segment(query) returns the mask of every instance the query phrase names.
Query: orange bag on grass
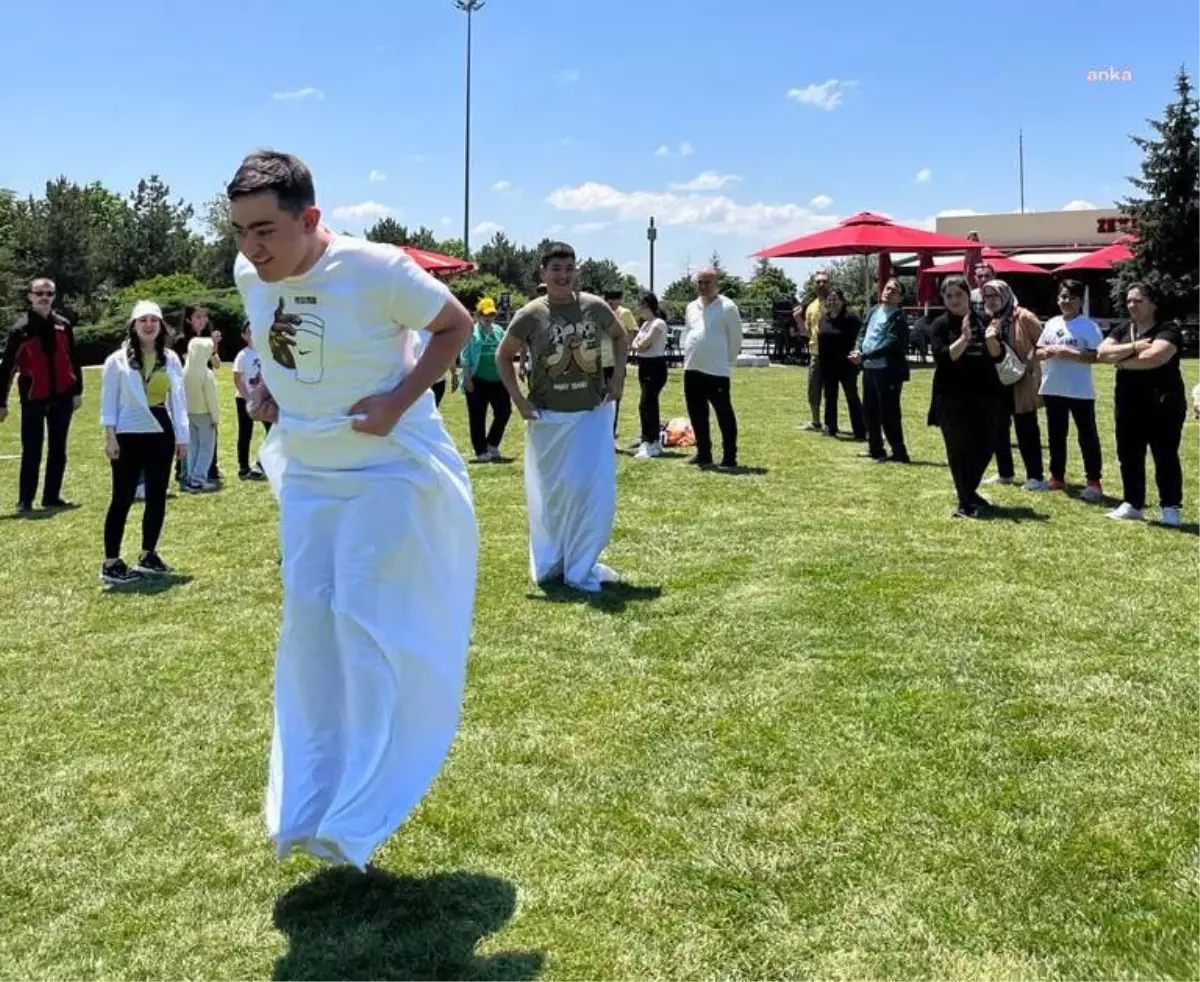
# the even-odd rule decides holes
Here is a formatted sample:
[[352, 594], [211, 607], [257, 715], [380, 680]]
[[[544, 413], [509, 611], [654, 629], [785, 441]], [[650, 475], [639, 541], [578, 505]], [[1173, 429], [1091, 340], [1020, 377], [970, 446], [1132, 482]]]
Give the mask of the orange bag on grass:
[[679, 417], [670, 420], [663, 429], [663, 446], [668, 447], [695, 447], [695, 435], [689, 419], [685, 417]]

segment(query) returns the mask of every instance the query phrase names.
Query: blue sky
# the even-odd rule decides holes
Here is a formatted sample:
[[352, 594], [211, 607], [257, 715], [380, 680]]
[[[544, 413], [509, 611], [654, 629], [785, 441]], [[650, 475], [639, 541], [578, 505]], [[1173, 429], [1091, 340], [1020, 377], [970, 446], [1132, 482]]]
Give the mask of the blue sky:
[[[1017, 130], [1025, 129], [1027, 210], [1056, 210], [1076, 201], [1110, 205], [1140, 161], [1128, 137], [1172, 99], [1172, 75], [1181, 63], [1195, 72], [1198, 9], [1187, 3], [1118, 4], [1112, 0], [1020, 0], [978, 9], [966, 3], [831, 4], [770, 0], [747, 4], [718, 0], [490, 0], [474, 21], [472, 245], [478, 246], [497, 226], [525, 243], [550, 233], [572, 242], [581, 254], [608, 256], [646, 281], [646, 217], [657, 215], [659, 287], [718, 250], [730, 269], [748, 271], [751, 252], [867, 208], [920, 224], [947, 210], [1006, 211], [1018, 208]], [[448, 0], [357, 0], [264, 5], [218, 0], [154, 9], [147, 0], [108, 5], [49, 0], [28, 18], [29, 42], [9, 47], [0, 81], [0, 115], [12, 140], [0, 160], [0, 185], [28, 194], [58, 174], [127, 191], [142, 174], [159, 173], [178, 194], [198, 202], [218, 192], [246, 151], [262, 145], [296, 152], [314, 168], [319, 201], [334, 227], [358, 232], [382, 213], [447, 236], [461, 234], [465, 16]], [[1087, 72], [1111, 67], [1133, 73], [1130, 82], [1088, 82]], [[782, 262], [795, 275], [807, 264]]]

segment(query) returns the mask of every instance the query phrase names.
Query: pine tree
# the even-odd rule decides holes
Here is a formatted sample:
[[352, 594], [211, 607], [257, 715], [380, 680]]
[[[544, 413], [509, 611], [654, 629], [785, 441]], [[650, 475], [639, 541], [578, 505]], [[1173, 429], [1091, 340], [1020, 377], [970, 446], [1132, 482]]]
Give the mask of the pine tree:
[[1130, 177], [1131, 183], [1144, 194], [1119, 202], [1120, 211], [1136, 219], [1138, 241], [1131, 246], [1135, 258], [1121, 265], [1111, 287], [1114, 303], [1123, 310], [1127, 285], [1138, 280], [1158, 286], [1164, 298], [1159, 311], [1166, 316], [1195, 315], [1200, 281], [1200, 158], [1197, 141], [1198, 107], [1187, 72], [1181, 68], [1176, 79], [1177, 101], [1167, 107], [1163, 121], [1149, 120], [1160, 139], [1130, 137], [1144, 153], [1141, 177]]

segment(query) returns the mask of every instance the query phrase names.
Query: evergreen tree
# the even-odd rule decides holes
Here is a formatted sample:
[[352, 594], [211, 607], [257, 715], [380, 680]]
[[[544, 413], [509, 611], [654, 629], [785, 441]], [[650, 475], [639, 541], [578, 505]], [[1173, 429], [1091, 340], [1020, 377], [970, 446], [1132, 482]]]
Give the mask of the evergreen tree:
[[1200, 161], [1197, 142], [1198, 110], [1188, 73], [1181, 68], [1176, 79], [1177, 101], [1167, 107], [1164, 120], [1149, 120], [1160, 139], [1130, 137], [1144, 153], [1142, 176], [1129, 178], [1143, 196], [1127, 198], [1118, 204], [1121, 210], [1136, 220], [1138, 240], [1131, 247], [1135, 257], [1122, 265], [1112, 284], [1112, 298], [1122, 311], [1128, 284], [1140, 280], [1157, 286], [1164, 296], [1160, 311], [1167, 316], [1195, 314], [1197, 307], [1197, 287], [1200, 282]]

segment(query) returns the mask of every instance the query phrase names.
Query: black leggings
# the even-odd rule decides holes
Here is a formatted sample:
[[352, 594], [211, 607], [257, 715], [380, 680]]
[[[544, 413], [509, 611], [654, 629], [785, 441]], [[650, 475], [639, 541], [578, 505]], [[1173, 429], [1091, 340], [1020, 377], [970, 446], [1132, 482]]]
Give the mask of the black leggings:
[[640, 391], [639, 410], [642, 442], [655, 445], [661, 439], [660, 395], [668, 380], [668, 365], [666, 357], [640, 357], [637, 362]]
[[[499, 448], [512, 412], [511, 398], [501, 381], [486, 380], [476, 377], [471, 380], [471, 391], [466, 392], [470, 436], [475, 455], [483, 455], [490, 448]], [[491, 428], [487, 427], [487, 412], [490, 405], [493, 413]]]
[[1155, 476], [1161, 507], [1181, 507], [1183, 499], [1183, 480], [1179, 450], [1186, 413], [1186, 403], [1182, 389], [1177, 393], [1159, 394], [1137, 401], [1118, 398], [1115, 408], [1116, 439], [1123, 489], [1123, 500], [1139, 510], [1146, 506], [1146, 450], [1150, 450], [1155, 466]]
[[[254, 422], [248, 413], [245, 400], [239, 397], [235, 399], [238, 423], [237, 449], [239, 472], [244, 473], [250, 470], [249, 458]], [[263, 429], [269, 433], [271, 426], [270, 422], [262, 421]]]
[[949, 400], [942, 396], [938, 403], [938, 420], [946, 447], [947, 459], [955, 487], [959, 509], [972, 510], [977, 503], [978, 488], [993, 455], [1000, 411], [999, 400], [989, 399], [973, 402], [962, 400]]
[[104, 527], [105, 559], [120, 558], [126, 521], [134, 499], [139, 477], [145, 473], [145, 503], [142, 526], [142, 552], [152, 552], [156, 550], [165, 517], [166, 499], [175, 445], [174, 428], [166, 410], [157, 407], [151, 410], [163, 428], [163, 432], [118, 434], [119, 455], [117, 460], [111, 461], [112, 481], [112, 496]]
[[824, 425], [833, 434], [839, 433], [838, 418], [838, 404], [839, 386], [845, 395], [851, 428], [854, 436], [859, 439], [865, 438], [866, 431], [861, 400], [858, 391], [858, 370], [845, 353], [840, 352], [819, 363], [824, 397]]
[[1065, 476], [1067, 459], [1067, 439], [1071, 417], [1074, 421], [1087, 481], [1096, 482], [1101, 481], [1102, 455], [1095, 414], [1095, 400], [1047, 395], [1043, 397], [1047, 418], [1051, 478], [1062, 480]]
[[1019, 414], [1015, 412], [1013, 393], [1011, 387], [1006, 387], [1002, 393], [1000, 413], [997, 419], [997, 430], [995, 447], [996, 469], [1000, 477], [1010, 479], [1014, 478], [1014, 463], [1011, 446], [1011, 429], [1015, 429], [1020, 453], [1028, 480], [1044, 480], [1043, 461], [1040, 429], [1037, 410]]

